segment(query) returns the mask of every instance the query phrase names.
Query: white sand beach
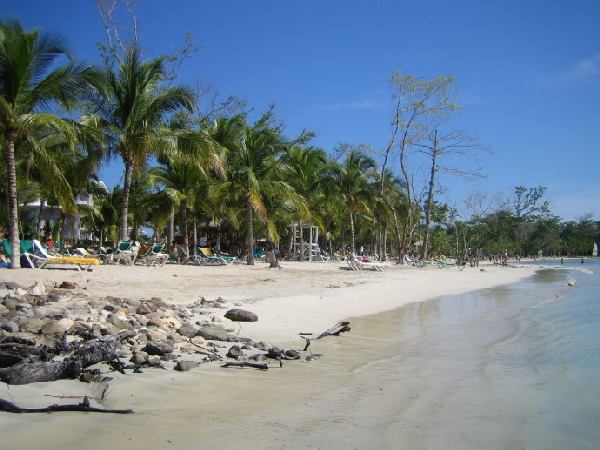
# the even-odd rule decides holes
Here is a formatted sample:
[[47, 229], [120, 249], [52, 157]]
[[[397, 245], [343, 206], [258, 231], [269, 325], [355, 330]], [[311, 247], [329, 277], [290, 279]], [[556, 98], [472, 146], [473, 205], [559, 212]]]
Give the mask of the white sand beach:
[[[315, 362], [286, 362], [283, 368], [266, 371], [222, 369], [215, 362], [184, 373], [149, 368], [142, 374], [114, 374], [107, 395], [100, 405], [106, 408], [134, 408], [135, 414], [126, 416], [88, 413], [4, 414], [0, 417], [0, 433], [4, 448], [19, 449], [48, 448], [128, 448], [151, 449], [174, 448], [292, 448], [312, 447], [333, 448], [341, 444], [370, 449], [369, 437], [373, 431], [359, 434], [364, 441], [354, 443], [343, 437], [346, 425], [343, 417], [329, 419], [324, 423], [319, 413], [331, 399], [338, 399], [340, 408], [356, 394], [353, 386], [344, 386], [342, 374], [358, 370], [353, 354], [328, 359], [327, 354], [334, 351], [351, 333], [322, 340], [313, 348], [326, 356]], [[220, 296], [258, 314], [258, 322], [227, 325], [241, 330], [241, 335], [268, 341], [286, 348], [302, 348], [299, 332], [320, 333], [340, 320], [373, 314], [442, 295], [454, 294], [511, 283], [533, 274], [533, 269], [483, 265], [479, 268], [418, 269], [404, 266], [390, 266], [384, 272], [346, 271], [341, 263], [286, 263], [282, 270], [270, 269], [260, 263], [255, 266], [203, 267], [168, 265], [161, 268], [101, 266], [90, 273], [64, 270], [25, 270], [0, 272], [0, 281], [12, 280], [27, 286], [35, 282], [74, 281], [92, 296], [109, 295], [141, 299], [156, 297], [175, 303], [193, 302], [202, 296], [211, 299]], [[37, 407], [57, 403], [76, 403], [81, 396], [97, 397], [104, 387], [98, 383], [85, 384], [73, 379], [15, 386], [0, 384], [0, 396], [23, 407]], [[360, 414], [366, 417], [379, 414], [378, 409], [387, 398], [378, 393]], [[372, 352], [371, 344], [359, 341], [355, 344], [357, 353], [364, 359]], [[305, 441], [302, 430], [310, 430], [317, 440]], [[303, 426], [297, 429], [292, 424], [301, 422]]]
[[96, 267], [92, 272], [60, 269], [0, 271], [0, 281], [15, 281], [26, 286], [36, 282], [46, 283], [74, 281], [91, 295], [125, 297], [145, 300], [155, 296], [176, 304], [191, 303], [203, 297], [210, 299], [222, 297], [256, 313], [259, 317], [258, 322], [243, 324], [243, 335], [280, 344], [298, 341], [298, 332], [322, 332], [338, 321], [353, 317], [373, 314], [442, 295], [450, 295], [514, 282], [533, 273], [531, 268], [513, 268], [484, 264], [477, 268], [468, 267], [461, 271], [451, 267], [440, 269], [432, 267], [425, 268], [391, 265], [382, 272], [346, 270], [345, 263], [321, 262], [283, 262], [283, 269], [269, 269], [265, 263], [258, 263], [254, 266], [239, 265], [208, 267], [169, 265], [159, 267], [104, 265]]

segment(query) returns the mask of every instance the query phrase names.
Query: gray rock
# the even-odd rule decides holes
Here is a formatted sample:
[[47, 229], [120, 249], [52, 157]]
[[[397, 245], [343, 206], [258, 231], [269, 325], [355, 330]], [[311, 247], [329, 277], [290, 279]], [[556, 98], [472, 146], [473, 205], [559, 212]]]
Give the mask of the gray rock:
[[318, 354], [311, 354], [306, 357], [306, 361], [313, 361], [318, 359], [324, 355], [320, 354], [316, 353]]
[[78, 285], [75, 282], [71, 281], [64, 281], [60, 284], [59, 288], [64, 289], [76, 289], [74, 288]]
[[237, 345], [233, 345], [228, 351], [226, 356], [230, 358], [237, 359], [238, 359], [244, 356], [243, 350], [238, 346]]
[[249, 311], [237, 308], [227, 310], [225, 317], [235, 322], [253, 322], [258, 321], [258, 317], [256, 314]]
[[270, 345], [263, 341], [259, 341], [254, 343], [254, 348], [258, 349], [259, 350], [267, 351], [270, 347]]
[[34, 334], [39, 334], [46, 321], [39, 318], [31, 318], [21, 325], [21, 330], [22, 332], [26, 332]]
[[278, 348], [279, 347], [273, 347], [269, 349], [267, 353], [267, 357], [272, 359], [276, 359], [280, 358], [284, 356], [284, 352], [283, 350]]
[[43, 284], [36, 282], [29, 290], [31, 294], [40, 296], [46, 294], [46, 288]]
[[125, 299], [125, 301], [129, 306], [137, 307], [140, 306], [141, 302], [140, 300], [129, 298]]
[[47, 295], [46, 300], [48, 302], [56, 302], [60, 301], [61, 297], [59, 294], [55, 293], [51, 293]]
[[197, 334], [202, 337], [208, 340], [227, 341], [227, 331], [223, 328], [212, 324], [208, 324], [201, 327]]
[[181, 343], [186, 342], [186, 339], [182, 336], [176, 333], [168, 333], [167, 339], [176, 343]]
[[2, 304], [0, 304], [0, 316], [8, 313], [9, 309], [5, 306]]
[[0, 328], [10, 333], [15, 333], [19, 331], [19, 325], [15, 322], [10, 320], [6, 320], [1, 323], [0, 324]]
[[16, 310], [17, 305], [19, 304], [19, 300], [11, 296], [7, 296], [4, 300], [4, 304], [7, 309], [12, 311]]
[[153, 342], [166, 340], [168, 336], [166, 331], [158, 328], [153, 327], [153, 328], [148, 329], [146, 332], [146, 336], [149, 341], [153, 341]]
[[300, 359], [300, 353], [296, 350], [287, 350], [285, 351], [285, 355], [288, 359], [297, 360], [295, 359]]
[[134, 353], [131, 358], [130, 361], [136, 365], [141, 365], [145, 363], [146, 361], [146, 357], [143, 355], [139, 353]]
[[157, 355], [161, 356], [170, 353], [174, 352], [174, 346], [171, 342], [165, 341], [159, 341], [157, 342], [153, 341], [149, 341], [146, 345], [144, 350], [150, 355]]
[[248, 359], [252, 361], [258, 362], [262, 362], [267, 361], [267, 357], [263, 354], [257, 354], [250, 356]]
[[5, 282], [6, 288], [9, 289], [13, 290], [16, 289], [24, 289], [26, 288], [18, 283], [10, 281], [6, 281], [8, 282]]
[[198, 333], [198, 329], [192, 324], [188, 322], [184, 322], [177, 332], [181, 335], [190, 338], [190, 339], [194, 337]]
[[137, 305], [136, 313], [142, 315], [146, 315], [152, 313], [153, 311], [147, 304], [143, 303], [141, 303], [138, 307]]
[[181, 371], [187, 371], [191, 369], [199, 366], [199, 362], [193, 361], [178, 361], [174, 368], [174, 370]]
[[41, 333], [45, 335], [61, 335], [65, 333], [74, 323], [74, 321], [66, 318], [64, 318], [57, 321], [51, 321], [45, 324], [41, 329]]

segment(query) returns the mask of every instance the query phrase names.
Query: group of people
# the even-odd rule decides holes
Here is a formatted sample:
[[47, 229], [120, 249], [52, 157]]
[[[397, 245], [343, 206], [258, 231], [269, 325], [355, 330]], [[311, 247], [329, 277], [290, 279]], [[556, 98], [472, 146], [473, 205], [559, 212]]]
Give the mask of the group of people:
[[495, 254], [490, 254], [489, 257], [489, 261], [495, 264], [504, 266], [508, 265], [508, 253], [507, 249], [504, 249], [504, 250]]

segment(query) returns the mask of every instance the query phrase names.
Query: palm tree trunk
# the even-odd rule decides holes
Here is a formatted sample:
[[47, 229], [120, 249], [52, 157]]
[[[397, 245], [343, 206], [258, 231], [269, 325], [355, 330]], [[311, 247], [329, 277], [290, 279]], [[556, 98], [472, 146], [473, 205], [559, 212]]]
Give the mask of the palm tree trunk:
[[249, 198], [246, 205], [247, 211], [247, 232], [246, 241], [247, 261], [247, 265], [254, 265], [254, 261], [253, 250], [254, 246], [253, 219], [253, 207]]
[[174, 233], [175, 213], [175, 209], [174, 204], [171, 208], [171, 212], [169, 220], [168, 228], [167, 233], [167, 246], [169, 253], [172, 253], [174, 249], [173, 243], [174, 239]]
[[9, 218], [8, 236], [11, 248], [12, 256], [12, 262], [11, 267], [15, 269], [20, 267], [20, 258], [18, 232], [18, 208], [17, 197], [16, 174], [14, 152], [14, 143], [15, 137], [14, 133], [9, 133], [6, 138], [7, 184], [9, 207]]
[[216, 250], [220, 252], [221, 248], [220, 246], [221, 244], [221, 219], [215, 221], [217, 225], [216, 236]]
[[40, 203], [38, 212], [38, 216], [36, 226], [36, 236], [39, 240], [40, 237], [41, 223], [43, 211], [43, 207], [44, 201], [42, 197], [40, 197]]
[[356, 253], [355, 236], [354, 217], [352, 212], [350, 212], [349, 216], [350, 220], [351, 236], [351, 244], [352, 254], [355, 255]]
[[120, 228], [119, 232], [120, 240], [127, 240], [128, 236], [127, 231], [127, 221], [129, 200], [129, 196], [132, 178], [133, 166], [129, 160], [125, 160], [125, 174], [123, 196], [121, 209]]
[[186, 255], [189, 255], [189, 245], [188, 228], [187, 205], [186, 201], [181, 201], [181, 212], [182, 230], [184, 246]]
[[193, 218], [193, 233], [192, 237], [193, 243], [193, 248], [192, 253], [195, 257], [197, 254], [197, 220], [195, 216]]
[[383, 256], [382, 260], [385, 261], [387, 260], [387, 245], [388, 233], [388, 229], [387, 225], [385, 225], [383, 231], [383, 242], [382, 246], [383, 250]]
[[[300, 250], [299, 261], [304, 261], [304, 242], [303, 231], [301, 223], [302, 222], [298, 222], [298, 227], [300, 235], [299, 234]], [[310, 228], [309, 231], [310, 233]]]

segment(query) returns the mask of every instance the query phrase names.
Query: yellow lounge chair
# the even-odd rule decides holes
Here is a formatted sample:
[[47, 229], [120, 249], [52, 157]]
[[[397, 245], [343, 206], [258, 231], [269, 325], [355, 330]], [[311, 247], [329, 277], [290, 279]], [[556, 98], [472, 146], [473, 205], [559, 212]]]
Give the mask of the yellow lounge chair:
[[77, 270], [83, 270], [84, 266], [88, 271], [92, 271], [91, 266], [102, 264], [99, 259], [88, 257], [62, 256], [50, 256], [38, 240], [33, 240], [33, 251], [39, 254], [31, 253], [24, 253], [31, 266], [35, 268], [46, 268], [50, 264], [67, 264], [76, 266]]

